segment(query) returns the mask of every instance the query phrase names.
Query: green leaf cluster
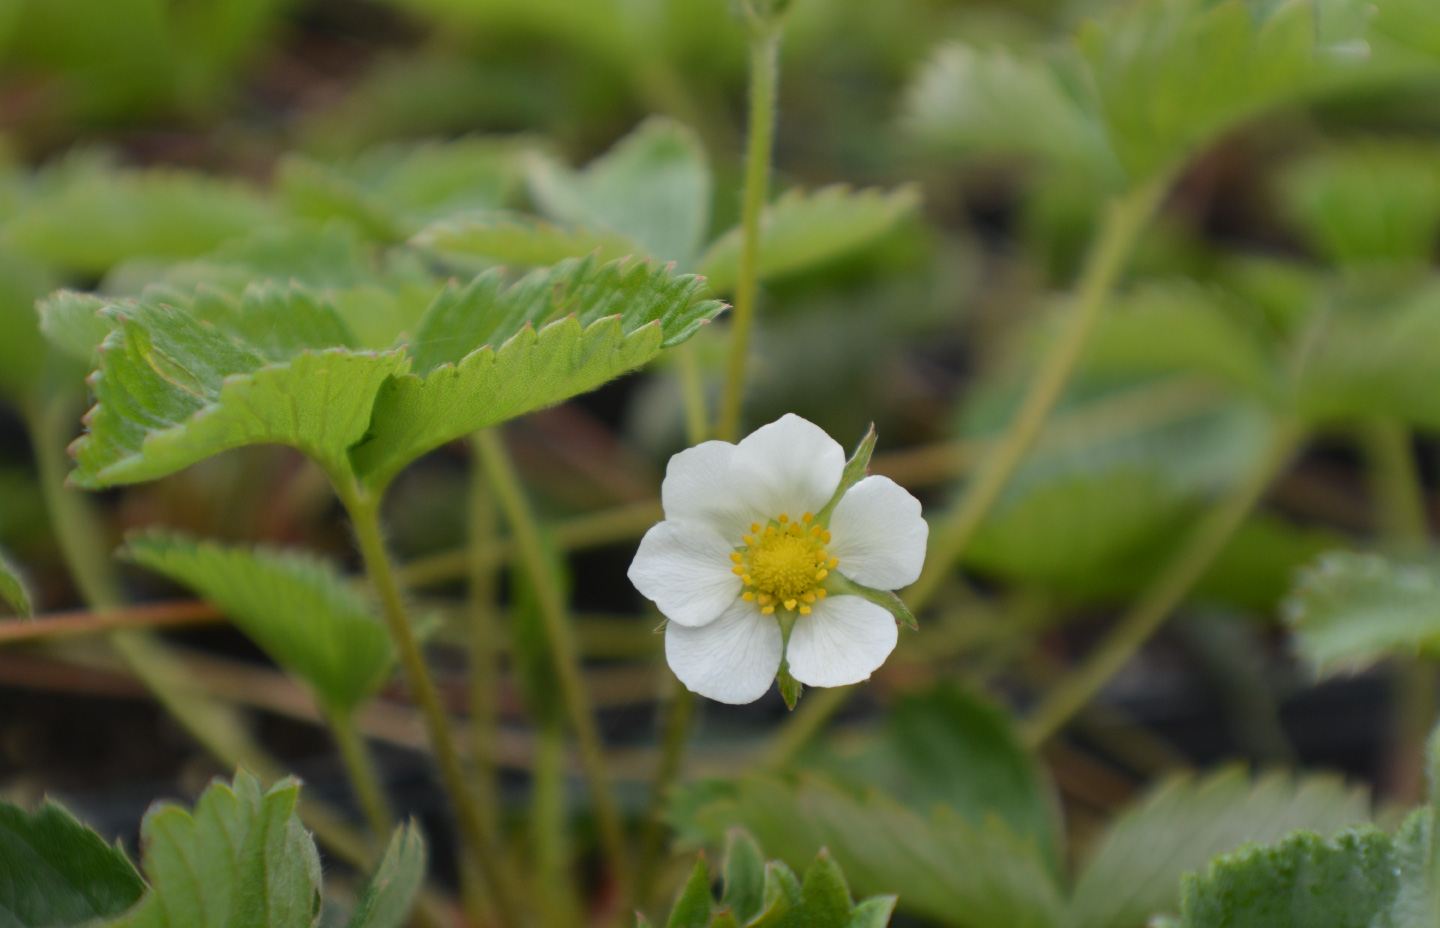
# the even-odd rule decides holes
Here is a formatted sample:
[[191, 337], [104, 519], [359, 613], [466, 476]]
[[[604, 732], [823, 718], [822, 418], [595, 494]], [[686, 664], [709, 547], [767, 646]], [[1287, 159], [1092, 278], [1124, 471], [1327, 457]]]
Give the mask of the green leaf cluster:
[[985, 50], [957, 44], [942, 48], [912, 87], [908, 105], [910, 125], [920, 137], [955, 152], [1021, 155], [1086, 176], [1102, 190], [1132, 184], [1170, 172], [1196, 151], [1246, 119], [1272, 106], [1296, 102], [1364, 77], [1368, 6], [1355, 0], [1291, 0], [1262, 4], [1238, 0], [1146, 0], [1117, 6], [1081, 27], [1072, 45], [1059, 52]]
[[671, 811], [686, 834], [714, 842], [731, 825], [745, 827], [783, 861], [805, 861], [817, 846], [826, 846], [858, 892], [894, 891], [901, 912], [959, 928], [1012, 928], [1018, 926], [1081, 928], [1141, 928], [1153, 914], [1175, 909], [1180, 877], [1223, 851], [1254, 841], [1272, 841], [1301, 826], [1326, 831], [1365, 822], [1369, 815], [1367, 795], [1329, 777], [1252, 776], [1239, 769], [1169, 779], [1113, 821], [1070, 869], [1059, 858], [1057, 808], [1039, 777], [1033, 756], [1020, 745], [1003, 713], [957, 691], [942, 691], [897, 713], [889, 737], [864, 756], [841, 755], [819, 764], [821, 770], [785, 777], [755, 773], [732, 782], [703, 784], [680, 796]]
[[[57, 805], [47, 802], [33, 816], [14, 806], [0, 803], [0, 911], [15, 928], [59, 928], [82, 925], [98, 928], [218, 928], [241, 925], [263, 928], [312, 928], [320, 923], [322, 892], [320, 861], [313, 841], [294, 813], [300, 785], [289, 778], [264, 791], [255, 777], [241, 770], [230, 784], [217, 780], [204, 791], [192, 812], [172, 803], [158, 803], [149, 810], [141, 827], [142, 877], [120, 848], [111, 846]], [[414, 824], [399, 828], [357, 903], [346, 928], [397, 928], [406, 922], [423, 877], [426, 853]]]
[[[718, 903], [712, 896], [711, 879], [705, 858], [702, 854], [666, 920], [666, 928], [821, 928], [884, 928], [888, 923], [896, 901], [894, 896], [876, 896], [855, 904], [840, 866], [823, 848], [799, 880], [783, 860], [766, 862], [754, 838], [738, 828], [728, 833], [723, 872], [723, 893]], [[642, 915], [638, 923], [643, 928], [649, 924]]]

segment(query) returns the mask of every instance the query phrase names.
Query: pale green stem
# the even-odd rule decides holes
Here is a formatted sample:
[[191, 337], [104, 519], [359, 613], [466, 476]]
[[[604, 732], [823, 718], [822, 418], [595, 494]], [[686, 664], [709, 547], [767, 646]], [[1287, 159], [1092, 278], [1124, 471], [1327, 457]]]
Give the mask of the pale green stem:
[[387, 840], [394, 827], [394, 816], [376, 770], [371, 753], [355, 725], [352, 711], [322, 708], [338, 748], [356, 798], [373, 836], [379, 843]]
[[956, 564], [1035, 441], [1073, 373], [1140, 233], [1154, 212], [1167, 185], [1163, 179], [1155, 179], [1111, 203], [1078, 284], [1075, 302], [1060, 336], [1051, 347], [1017, 411], [1001, 438], [992, 446], [966, 486], [957, 504], [932, 523], [929, 548], [922, 576], [905, 592], [905, 599], [915, 613], [924, 607]]
[[493, 749], [497, 736], [496, 690], [498, 677], [499, 627], [496, 620], [497, 578], [495, 567], [482, 553], [495, 543], [498, 529], [498, 512], [480, 463], [478, 443], [471, 439], [472, 461], [469, 490], [469, 547], [470, 559], [467, 596], [468, 694], [471, 737], [471, 760], [479, 801], [497, 810], [497, 788]]
[[697, 335], [675, 349], [684, 406], [687, 438], [688, 444], [692, 446], [705, 441], [709, 436], [708, 414], [702, 370], [697, 353], [696, 340], [701, 336]]
[[565, 928], [576, 923], [574, 902], [567, 876], [569, 849], [567, 839], [568, 814], [565, 785], [565, 734], [563, 724], [557, 716], [553, 721], [547, 721], [539, 734], [532, 782], [534, 793], [533, 810], [530, 821], [534, 891], [546, 924], [555, 928]]
[[352, 482], [336, 481], [336, 489], [351, 518], [360, 551], [394, 643], [412, 697], [424, 720], [441, 779], [457, 817], [457, 826], [465, 844], [484, 874], [502, 925], [521, 925], [523, 909], [516, 894], [518, 886], [504, 853], [499, 823], [487, 814], [487, 809], [477, 802], [468, 785], [462, 761], [452, 736], [448, 717], [411, 626], [379, 524], [379, 496], [367, 493]]
[[631, 887], [622, 820], [612, 793], [601, 741], [588, 694], [585, 689], [576, 640], [558, 577], [554, 576], [544, 550], [537, 521], [499, 435], [492, 430], [477, 434], [476, 443], [494, 492], [515, 541], [520, 565], [532, 578], [565, 709], [577, 743], [580, 763], [591, 795], [601, 846], [624, 900], [630, 898]]
[[781, 32], [778, 24], [754, 25], [750, 43], [749, 120], [741, 226], [742, 240], [736, 279], [725, 384], [716, 433], [720, 439], [734, 442], [739, 436], [746, 381], [746, 374], [757, 299], [761, 222], [768, 194], [772, 158], [778, 71], [778, 54]]
[[1253, 510], [1276, 475], [1282, 470], [1300, 439], [1299, 430], [1287, 422], [1275, 422], [1268, 451], [1253, 472], [1202, 518], [1177, 554], [1089, 655], [1051, 690], [1022, 727], [1022, 738], [1034, 748], [1048, 740], [1076, 713], [1087, 705], [1163, 623], [1210, 567], [1227, 542]]
[[[1048, 353], [1008, 428], [989, 448], [953, 508], [932, 521], [925, 566], [919, 579], [902, 594], [907, 605], [917, 615], [931, 602], [1041, 432], [1078, 363], [1139, 235], [1157, 208], [1168, 185], [1168, 176], [1154, 179], [1109, 204], [1098, 237], [1089, 254], [1077, 285], [1075, 304], [1068, 317], [1065, 328]], [[767, 763], [782, 767], [811, 739], [848, 700], [851, 688], [834, 688], [811, 694], [773, 736], [765, 755]]]
[[[1386, 548], [1397, 554], [1411, 554], [1425, 550], [1429, 534], [1423, 485], [1419, 475], [1408, 429], [1398, 422], [1386, 420], [1366, 422], [1358, 434], [1368, 464], [1369, 482], [1379, 533]], [[1388, 791], [1393, 799], [1409, 804], [1420, 800], [1423, 789], [1426, 741], [1437, 715], [1437, 669], [1434, 661], [1420, 657], [1397, 659], [1395, 675], [1392, 680], [1391, 731], [1392, 741], [1387, 762]]]

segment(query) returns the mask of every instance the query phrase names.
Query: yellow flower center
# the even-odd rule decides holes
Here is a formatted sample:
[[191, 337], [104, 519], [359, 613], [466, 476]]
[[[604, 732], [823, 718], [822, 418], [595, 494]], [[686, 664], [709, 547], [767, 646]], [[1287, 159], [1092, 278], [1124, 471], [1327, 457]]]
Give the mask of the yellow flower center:
[[814, 524], [814, 514], [806, 512], [798, 522], [783, 513], [763, 528], [758, 522], [751, 525], [751, 533], [743, 536], [744, 546], [732, 553], [733, 572], [742, 578], [745, 588], [741, 598], [748, 602], [755, 602], [763, 614], [773, 614], [777, 605], [809, 615], [813, 603], [827, 594], [820, 584], [838, 564], [838, 559], [830, 557], [824, 549], [832, 537], [823, 526]]

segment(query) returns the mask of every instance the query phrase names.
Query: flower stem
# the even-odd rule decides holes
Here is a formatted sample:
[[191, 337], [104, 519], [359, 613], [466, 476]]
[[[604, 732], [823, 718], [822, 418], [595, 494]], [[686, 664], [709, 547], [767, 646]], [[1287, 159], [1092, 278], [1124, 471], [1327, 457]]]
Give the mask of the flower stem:
[[379, 778], [369, 749], [356, 728], [352, 711], [323, 709], [324, 713], [338, 748], [361, 810], [373, 835], [378, 842], [385, 842], [394, 827], [394, 817]]
[[644, 907], [649, 901], [648, 897], [654, 881], [667, 827], [664, 816], [670, 790], [680, 774], [684, 752], [688, 742], [694, 715], [695, 695], [676, 679], [674, 696], [671, 700], [663, 737], [660, 756], [651, 788], [647, 819], [641, 842], [641, 855], [636, 887], [636, 903]]
[[521, 909], [516, 893], [518, 887], [502, 850], [499, 825], [471, 793], [440, 697], [412, 629], [384, 542], [379, 521], [379, 498], [360, 489], [352, 482], [336, 481], [337, 491], [350, 516], [365, 566], [381, 606], [411, 694], [424, 720], [443, 784], [457, 815], [457, 824], [469, 852], [473, 854], [485, 876], [501, 923], [512, 926], [520, 924]]
[[[1429, 533], [1423, 485], [1417, 470], [1409, 432], [1401, 423], [1379, 419], [1362, 425], [1358, 435], [1368, 466], [1371, 495], [1376, 512], [1377, 528], [1386, 548], [1397, 554], [1413, 554], [1425, 550]], [[1386, 761], [1387, 791], [1395, 800], [1412, 803], [1420, 799], [1424, 788], [1425, 744], [1437, 712], [1436, 684], [1437, 670], [1434, 661], [1416, 656], [1397, 662], [1391, 685], [1391, 740]]]
[[1078, 363], [1139, 233], [1155, 210], [1166, 187], [1164, 178], [1156, 178], [1112, 202], [1105, 215], [1100, 233], [1088, 257], [1077, 287], [1076, 300], [1060, 338], [1054, 343], [1003, 436], [991, 447], [955, 506], [933, 522], [930, 543], [923, 574], [904, 595], [912, 610], [917, 613], [928, 603], [963, 554], [973, 536], [1038, 437]]
[[478, 433], [475, 440], [492, 487], [516, 544], [519, 562], [532, 579], [548, 641], [554, 656], [554, 665], [565, 710], [577, 741], [580, 763], [591, 794], [600, 842], [622, 896], [628, 900], [631, 887], [622, 821], [613, 797], [601, 742], [588, 695], [584, 687], [577, 644], [566, 606], [561, 597], [559, 578], [553, 575], [541, 539], [539, 526], [499, 435], [493, 430]]
[[1102, 689], [1183, 600], [1257, 504], [1276, 475], [1281, 471], [1301, 438], [1301, 431], [1290, 422], [1276, 421], [1265, 455], [1252, 472], [1200, 520], [1183, 547], [1092, 653], [1049, 692], [1022, 728], [1022, 737], [1031, 747], [1038, 747], [1056, 733]]
[[720, 439], [734, 442], [739, 435], [751, 336], [756, 308], [761, 220], [767, 198], [772, 158], [781, 27], [773, 23], [754, 23], [750, 42], [749, 120], [741, 228], [742, 243], [737, 272], [725, 385], [716, 433]]
[[499, 628], [496, 619], [497, 580], [495, 566], [482, 553], [494, 544], [498, 526], [498, 512], [479, 460], [478, 442], [472, 437], [470, 444], [473, 456], [469, 484], [468, 517], [470, 561], [467, 578], [468, 705], [470, 718], [471, 764], [479, 802], [495, 810], [492, 817], [498, 817], [496, 774], [493, 751], [497, 735], [497, 715], [496, 696]]

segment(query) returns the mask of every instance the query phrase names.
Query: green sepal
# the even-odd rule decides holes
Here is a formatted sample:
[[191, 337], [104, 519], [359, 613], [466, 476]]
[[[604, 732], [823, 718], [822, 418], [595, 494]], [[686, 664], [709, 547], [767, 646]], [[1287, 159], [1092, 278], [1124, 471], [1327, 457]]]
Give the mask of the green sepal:
[[898, 897], [893, 895], [871, 897], [855, 906], [845, 928], [886, 928], [897, 904]]
[[869, 465], [876, 443], [878, 435], [872, 423], [844, 467], [839, 484], [834, 494], [816, 516], [815, 522], [822, 526], [828, 526], [829, 520], [835, 508], [845, 493], [867, 475]]
[[46, 801], [32, 814], [14, 805], [0, 802], [0, 913], [7, 928], [31, 928], [81, 924], [96, 918], [119, 915], [138, 900], [146, 887], [140, 875], [119, 847], [110, 845], [57, 804]]
[[793, 677], [789, 672], [788, 660], [783, 660], [777, 675], [777, 684], [788, 709], [793, 710], [803, 692], [803, 685]]
[[895, 592], [872, 589], [854, 582], [837, 572], [831, 571], [822, 585], [830, 595], [856, 595], [884, 608], [892, 614], [898, 623], [912, 630], [918, 630], [918, 623], [913, 614]]
[[667, 928], [706, 928], [709, 922], [713, 905], [707, 861], [703, 853], [698, 858], [690, 876], [679, 896], [666, 923]]
[[740, 924], [731, 910], [727, 908], [723, 908], [714, 912], [709, 923], [709, 928], [740, 928]]
[[395, 830], [384, 857], [369, 878], [346, 928], [400, 928], [409, 916], [424, 880], [427, 856], [425, 842], [413, 820]]
[[761, 912], [748, 923], [750, 928], [780, 928], [799, 921], [799, 908], [802, 896], [800, 881], [783, 861], [776, 860], [766, 863], [763, 905]]
[[765, 862], [758, 844], [750, 834], [741, 828], [733, 828], [728, 832], [724, 867], [724, 885], [722, 901], [742, 924], [747, 924], [763, 910], [765, 892]]

